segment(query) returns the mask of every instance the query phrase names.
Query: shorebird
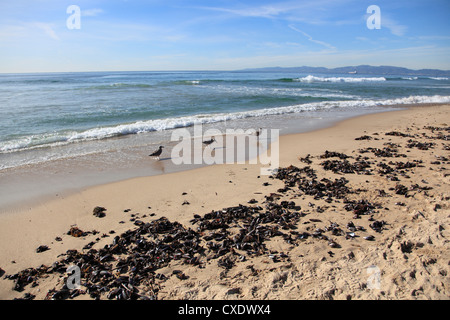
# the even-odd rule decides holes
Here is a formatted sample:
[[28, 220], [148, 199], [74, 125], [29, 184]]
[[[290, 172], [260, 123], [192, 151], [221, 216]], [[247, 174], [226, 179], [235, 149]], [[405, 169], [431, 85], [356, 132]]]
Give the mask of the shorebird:
[[163, 146], [159, 146], [159, 149], [151, 154], [149, 156], [157, 158], [159, 161], [159, 158], [162, 152], [163, 147], [164, 148]]
[[209, 140], [207, 140], [203, 141], [203, 145], [204, 144], [207, 146], [211, 145], [212, 143], [216, 141], [214, 137], [213, 137]]
[[255, 132], [255, 134], [257, 137], [261, 134], [262, 130], [262, 128], [259, 128], [259, 130]]

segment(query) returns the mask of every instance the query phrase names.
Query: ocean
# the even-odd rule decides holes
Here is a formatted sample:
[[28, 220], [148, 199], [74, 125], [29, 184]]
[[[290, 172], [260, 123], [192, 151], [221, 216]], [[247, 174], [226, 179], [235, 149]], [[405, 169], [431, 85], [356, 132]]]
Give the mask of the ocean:
[[[253, 120], [264, 119], [260, 125], [267, 128], [267, 117], [287, 115], [300, 118], [310, 116], [316, 112], [330, 111], [353, 112], [368, 111], [381, 106], [417, 103], [429, 103], [450, 102], [450, 79], [441, 77], [422, 77], [343, 75], [309, 75], [245, 72], [101, 72], [95, 73], [0, 74], [0, 170], [13, 167], [101, 151], [97, 148], [90, 150], [85, 142], [105, 140], [121, 136], [158, 133], [199, 123], [205, 124], [230, 122], [242, 119]], [[102, 151], [109, 151], [107, 143], [102, 145]], [[112, 143], [110, 148], [117, 148], [117, 143]], [[154, 142], [162, 142], [159, 135]], [[54, 152], [57, 147], [67, 146]]]
[[6, 185], [4, 177], [18, 170], [27, 174], [38, 168], [43, 172], [58, 165], [61, 171], [67, 170], [80, 163], [89, 168], [91, 173], [115, 168], [116, 178], [126, 178], [118, 173], [117, 168], [132, 168], [160, 144], [168, 145], [172, 131], [178, 128], [191, 128], [195, 123], [222, 130], [229, 128], [278, 128], [281, 134], [311, 130], [330, 122], [355, 115], [381, 111], [408, 104], [425, 103], [450, 103], [450, 79], [443, 77], [418, 77], [387, 75], [378, 76], [357, 74], [337, 75], [257, 72], [98, 72], [76, 73], [0, 74], [0, 193], [10, 188]]

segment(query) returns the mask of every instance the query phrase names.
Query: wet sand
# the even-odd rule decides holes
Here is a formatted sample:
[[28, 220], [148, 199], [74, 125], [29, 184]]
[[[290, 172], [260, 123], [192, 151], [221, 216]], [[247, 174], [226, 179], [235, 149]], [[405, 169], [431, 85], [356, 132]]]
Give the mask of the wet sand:
[[[178, 143], [171, 138], [175, 130], [133, 134], [101, 140], [96, 140], [21, 152], [0, 155], [0, 165], [15, 163], [18, 166], [0, 170], [0, 214], [7, 212], [11, 209], [24, 208], [49, 201], [57, 197], [66, 196], [76, 191], [91, 187], [138, 177], [145, 177], [182, 171], [204, 167], [205, 163], [189, 163], [175, 164], [171, 152]], [[379, 112], [387, 109], [402, 108], [399, 106], [374, 108], [369, 110], [351, 110], [347, 111], [339, 110], [317, 111], [306, 114], [288, 116], [284, 115], [267, 117], [262, 119], [241, 119], [231, 122], [225, 122], [202, 125], [202, 132], [193, 133], [194, 127], [187, 127], [175, 131], [185, 130], [190, 133], [193, 140], [201, 140], [197, 137], [205, 134], [211, 130], [217, 130], [222, 134], [229, 130], [254, 130], [260, 127], [269, 128], [278, 128], [280, 135], [305, 132], [328, 127], [341, 120], [363, 114]], [[165, 146], [161, 161], [150, 161], [148, 155], [161, 144]], [[41, 159], [52, 159], [47, 161]]]
[[[192, 170], [149, 177], [136, 178], [85, 189], [0, 215], [0, 298], [9, 299], [34, 296], [36, 300], [51, 297], [63, 287], [67, 275], [56, 271], [54, 262], [67, 259], [66, 250], [88, 253], [97, 259], [96, 253], [130, 230], [137, 230], [146, 224], [154, 227], [166, 219], [184, 230], [193, 229], [200, 250], [182, 258], [169, 257], [151, 272], [162, 275], [148, 283], [140, 280], [133, 297], [152, 297], [161, 299], [449, 299], [448, 279], [450, 256], [448, 248], [449, 213], [449, 141], [450, 106], [417, 106], [404, 110], [363, 116], [343, 121], [332, 127], [311, 132], [281, 136], [280, 141], [280, 167], [291, 168], [279, 177], [261, 175], [259, 165], [241, 164], [215, 165]], [[212, 228], [210, 213], [241, 205], [245, 212], [254, 212], [245, 219], [230, 220], [227, 228]], [[111, 255], [103, 264], [102, 270], [110, 269], [112, 278], [131, 277], [130, 270], [120, 272], [116, 264], [132, 253], [133, 243], [123, 244], [131, 252]], [[77, 299], [91, 299], [84, 279]], [[156, 233], [145, 237], [145, 241], [156, 242], [168, 233]], [[67, 234], [73, 226], [87, 233], [80, 238]], [[93, 209], [98, 206], [106, 208], [105, 216], [100, 218], [93, 215]], [[107, 292], [99, 292], [91, 296], [106, 299], [113, 287]], [[253, 219], [273, 212], [269, 220], [262, 222]], [[251, 233], [245, 240], [239, 237], [241, 229]], [[49, 250], [37, 253], [38, 246], [47, 246]]]

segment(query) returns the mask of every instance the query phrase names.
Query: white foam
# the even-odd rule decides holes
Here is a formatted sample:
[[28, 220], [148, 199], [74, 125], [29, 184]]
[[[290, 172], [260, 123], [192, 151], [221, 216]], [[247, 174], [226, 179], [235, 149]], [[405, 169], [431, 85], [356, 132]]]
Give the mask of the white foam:
[[320, 77], [309, 75], [307, 76], [302, 78], [294, 79], [295, 81], [306, 82], [345, 82], [349, 83], [370, 82], [377, 82], [386, 81], [386, 78], [382, 77]]
[[200, 83], [200, 81], [198, 80], [189, 80], [185, 81], [186, 84], [195, 85], [199, 85]]
[[262, 87], [242, 86], [236, 86], [218, 85], [213, 88], [223, 92], [227, 92], [235, 94], [256, 95], [284, 96], [306, 97], [317, 98], [329, 98], [350, 99], [354, 99], [358, 97], [354, 95], [345, 94], [338, 90], [324, 90], [314, 89], [314, 91], [309, 90], [302, 88], [266, 88]]
[[450, 96], [410, 96], [402, 98], [381, 100], [367, 100], [335, 101], [316, 102], [275, 108], [268, 108], [230, 113], [204, 114], [183, 117], [141, 121], [130, 124], [125, 124], [112, 127], [97, 128], [74, 134], [69, 137], [68, 141], [88, 139], [96, 139], [120, 135], [133, 134], [145, 132], [166, 130], [190, 126], [197, 124], [203, 124], [220, 122], [253, 117], [258, 117], [270, 115], [276, 115], [334, 108], [345, 108], [366, 107], [390, 105], [433, 103], [450, 103]]
[[13, 152], [19, 150], [38, 148], [92, 140], [98, 140], [122, 135], [137, 134], [145, 132], [160, 131], [173, 129], [191, 126], [195, 124], [208, 124], [233, 120], [274, 115], [278, 115], [336, 108], [362, 108], [380, 106], [410, 104], [433, 103], [450, 103], [450, 96], [437, 96], [412, 96], [394, 99], [376, 100], [365, 100], [365, 99], [341, 101], [326, 101], [272, 108], [268, 108], [230, 113], [202, 114], [182, 117], [150, 120], [118, 125], [114, 126], [94, 128], [80, 132], [64, 132], [52, 134], [37, 135], [3, 143], [0, 143], [0, 152]]
[[445, 81], [450, 79], [447, 77], [429, 77], [429, 79], [441, 81]]

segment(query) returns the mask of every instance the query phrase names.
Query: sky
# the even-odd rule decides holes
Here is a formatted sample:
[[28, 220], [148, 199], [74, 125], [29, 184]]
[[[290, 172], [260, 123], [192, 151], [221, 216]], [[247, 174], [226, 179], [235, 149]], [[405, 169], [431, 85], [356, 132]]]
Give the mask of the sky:
[[[400, 66], [413, 69], [432, 68], [450, 70], [450, 0], [307, 0], [282, 1], [268, 0], [184, 0], [0, 0], [0, 73], [96, 71], [224, 70], [237, 70], [247, 68], [312, 66], [329, 68], [364, 64]], [[367, 11], [371, 5], [377, 6], [380, 11]], [[74, 5], [79, 11], [69, 10]], [[379, 22], [379, 28], [373, 28]]]

